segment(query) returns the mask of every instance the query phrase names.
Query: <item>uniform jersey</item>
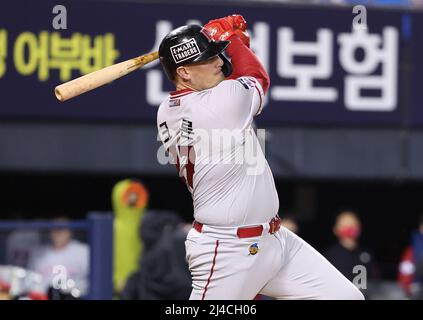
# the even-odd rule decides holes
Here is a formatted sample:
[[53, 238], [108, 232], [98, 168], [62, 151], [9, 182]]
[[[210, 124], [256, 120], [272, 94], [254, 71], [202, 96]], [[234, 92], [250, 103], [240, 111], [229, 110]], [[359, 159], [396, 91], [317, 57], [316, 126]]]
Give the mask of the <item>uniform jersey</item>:
[[263, 90], [259, 82], [254, 77], [241, 77], [235, 80], [225, 80], [216, 86], [207, 90], [197, 91], [186, 89], [172, 93], [159, 107], [157, 121], [160, 138], [175, 164], [181, 178], [185, 180], [193, 199], [194, 217], [198, 222], [210, 225], [227, 227], [267, 222], [278, 213], [279, 201], [272, 173], [261, 149], [256, 135], [252, 129], [253, 117], [261, 112], [263, 105]]

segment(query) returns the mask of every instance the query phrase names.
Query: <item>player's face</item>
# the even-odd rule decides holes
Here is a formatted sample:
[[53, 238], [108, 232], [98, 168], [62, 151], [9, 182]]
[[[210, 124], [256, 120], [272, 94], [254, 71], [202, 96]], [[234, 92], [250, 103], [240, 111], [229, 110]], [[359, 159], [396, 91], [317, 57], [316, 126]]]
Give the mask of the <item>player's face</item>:
[[205, 61], [198, 62], [185, 66], [189, 81], [189, 85], [193, 88], [197, 90], [203, 90], [208, 89], [214, 87], [224, 80], [224, 76], [222, 72], [223, 61], [219, 56], [215, 56]]

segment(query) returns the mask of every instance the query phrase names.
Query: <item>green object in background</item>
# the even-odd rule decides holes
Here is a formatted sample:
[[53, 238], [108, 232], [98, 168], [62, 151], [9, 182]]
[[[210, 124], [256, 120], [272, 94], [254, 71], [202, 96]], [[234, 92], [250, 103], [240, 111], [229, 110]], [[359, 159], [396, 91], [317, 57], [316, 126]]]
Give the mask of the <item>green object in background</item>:
[[139, 268], [139, 260], [142, 250], [142, 244], [139, 231], [143, 214], [148, 203], [149, 194], [145, 186], [138, 181], [126, 179], [118, 182], [113, 188], [112, 195], [112, 203], [115, 216], [114, 223], [114, 258], [113, 283], [115, 292], [120, 293], [122, 290], [128, 277]]

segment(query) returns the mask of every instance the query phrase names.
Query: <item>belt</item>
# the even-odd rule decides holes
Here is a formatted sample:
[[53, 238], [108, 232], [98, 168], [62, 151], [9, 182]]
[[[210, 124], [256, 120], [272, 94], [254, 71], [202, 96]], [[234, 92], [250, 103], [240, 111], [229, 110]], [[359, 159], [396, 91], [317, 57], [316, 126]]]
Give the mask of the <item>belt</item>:
[[[240, 238], [245, 238], [261, 236], [263, 232], [263, 225], [257, 225], [259, 226], [245, 227], [239, 227], [237, 230], [237, 236]], [[281, 220], [280, 220], [279, 216], [275, 216], [269, 223], [269, 232], [270, 234], [274, 234], [276, 232], [280, 229]], [[193, 226], [195, 230], [201, 233], [202, 232], [203, 224], [196, 221], [193, 221]]]

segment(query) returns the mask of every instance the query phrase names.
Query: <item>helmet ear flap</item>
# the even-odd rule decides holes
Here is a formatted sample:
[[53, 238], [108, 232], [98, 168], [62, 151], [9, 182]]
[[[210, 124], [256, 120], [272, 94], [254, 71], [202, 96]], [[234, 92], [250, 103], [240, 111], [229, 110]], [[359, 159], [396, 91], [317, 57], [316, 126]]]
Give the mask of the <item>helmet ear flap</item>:
[[227, 59], [223, 53], [220, 53], [218, 56], [222, 59], [223, 63], [223, 65], [221, 68], [223, 73], [225, 77], [225, 78], [229, 77], [232, 73], [233, 70], [232, 65], [228, 58]]
[[176, 70], [173, 65], [170, 64], [165, 58], [161, 57], [160, 56], [160, 61], [163, 67], [163, 69], [168, 79], [172, 82], [176, 79]]

